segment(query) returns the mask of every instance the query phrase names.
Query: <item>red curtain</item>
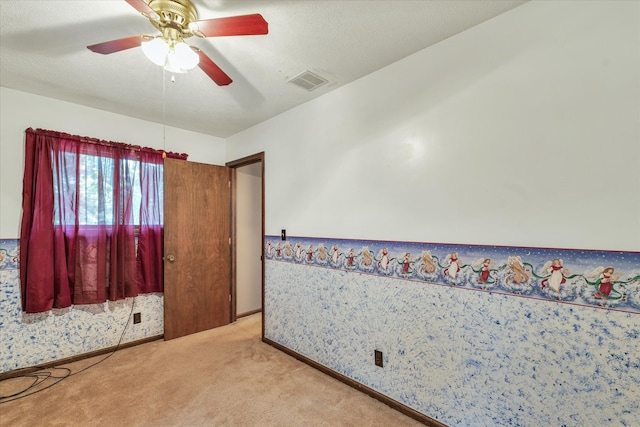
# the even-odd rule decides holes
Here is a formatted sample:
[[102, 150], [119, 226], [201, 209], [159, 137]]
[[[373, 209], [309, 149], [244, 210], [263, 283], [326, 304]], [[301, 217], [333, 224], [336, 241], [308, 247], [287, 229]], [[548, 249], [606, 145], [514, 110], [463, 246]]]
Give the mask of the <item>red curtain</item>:
[[160, 191], [163, 178], [162, 156], [158, 157], [155, 153], [140, 152], [141, 160], [140, 180], [141, 188], [140, 227], [138, 239], [137, 275], [140, 293], [163, 292], [163, 267], [162, 263], [163, 251], [163, 192]]
[[[73, 304], [92, 304], [132, 297], [142, 293], [162, 291], [162, 165], [163, 155], [186, 160], [186, 154], [164, 153], [158, 150], [70, 135], [52, 131], [27, 129], [25, 143], [25, 164], [23, 184], [23, 212], [20, 240], [20, 268], [23, 311], [30, 313], [68, 307]], [[134, 192], [140, 186], [140, 212], [134, 212]], [[136, 219], [140, 225], [139, 245], [136, 251], [135, 233]]]

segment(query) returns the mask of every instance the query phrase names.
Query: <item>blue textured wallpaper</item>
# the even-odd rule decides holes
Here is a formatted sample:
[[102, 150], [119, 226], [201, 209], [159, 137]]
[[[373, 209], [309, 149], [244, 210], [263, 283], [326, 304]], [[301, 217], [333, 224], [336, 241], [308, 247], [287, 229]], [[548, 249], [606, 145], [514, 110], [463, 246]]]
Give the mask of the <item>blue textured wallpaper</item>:
[[[0, 239], [0, 373], [66, 358], [106, 348], [117, 345], [121, 337], [123, 343], [138, 340], [163, 334], [163, 294], [154, 294], [142, 295], [135, 298], [95, 305], [81, 305], [63, 309], [55, 309], [48, 313], [29, 314], [23, 313], [21, 307], [19, 271], [19, 241], [15, 239]], [[134, 302], [133, 312], [141, 312], [142, 322], [138, 324], [128, 323]]]
[[[450, 426], [640, 426], [640, 317], [637, 310], [638, 253], [580, 251], [342, 240], [289, 237], [289, 247], [276, 236], [268, 236], [265, 295], [265, 335], [270, 339]], [[595, 298], [597, 279], [589, 275], [601, 265], [625, 272], [615, 280], [608, 298]], [[532, 282], [515, 289], [506, 287], [510, 276], [505, 267], [508, 256], [520, 256]], [[563, 259], [565, 283], [549, 284], [552, 272], [543, 275], [542, 267], [553, 258]], [[425, 249], [438, 259], [432, 282], [424, 276], [419, 257]], [[460, 270], [453, 279], [444, 272], [451, 265], [443, 261], [450, 252], [458, 252]], [[472, 262], [491, 258], [490, 274], [482, 284], [482, 268], [475, 267]], [[375, 349], [383, 352], [384, 368], [373, 365]], [[373, 254], [371, 264], [364, 265], [363, 246]], [[404, 256], [409, 252], [413, 263], [405, 270]], [[327, 256], [320, 260], [321, 246], [327, 248]], [[383, 260], [382, 249], [387, 248], [387, 261]], [[354, 247], [353, 263], [347, 256]], [[544, 290], [559, 285], [559, 291]]]

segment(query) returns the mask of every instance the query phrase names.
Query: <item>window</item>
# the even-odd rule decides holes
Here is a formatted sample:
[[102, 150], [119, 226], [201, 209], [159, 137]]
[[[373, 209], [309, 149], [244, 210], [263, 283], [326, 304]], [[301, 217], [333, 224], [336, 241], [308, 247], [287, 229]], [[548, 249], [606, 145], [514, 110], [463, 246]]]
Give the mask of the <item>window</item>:
[[[85, 138], [49, 131], [27, 129], [25, 143], [25, 168], [21, 233], [21, 276], [23, 311], [36, 312], [78, 304], [90, 304], [136, 296], [140, 293], [162, 291], [162, 236], [163, 152], [124, 144]], [[186, 155], [168, 153], [171, 157], [186, 159]], [[135, 239], [138, 233], [138, 246]]]
[[[78, 209], [79, 225], [84, 226], [97, 225], [103, 223], [111, 223], [115, 220], [113, 209], [114, 204], [113, 173], [116, 166], [114, 160], [110, 158], [104, 158], [96, 155], [83, 154], [79, 155], [79, 172], [77, 176], [73, 174], [69, 174], [70, 186], [76, 186], [75, 179], [81, 181], [77, 183], [79, 204]], [[120, 174], [125, 176], [130, 174], [132, 179], [130, 191], [132, 197], [131, 201], [132, 205], [131, 214], [140, 212], [142, 195], [142, 190], [140, 180], [140, 169], [138, 160], [125, 159], [119, 162]], [[60, 200], [56, 196], [54, 200], [55, 206], [54, 224], [73, 224], [73, 218], [62, 218], [58, 213], [60, 209]], [[154, 176], [162, 176], [162, 165], [152, 163], [145, 165]], [[61, 178], [54, 167], [53, 188], [54, 194], [58, 194], [60, 190], [59, 185]], [[129, 220], [138, 227], [140, 226], [140, 215], [133, 215]], [[163, 195], [163, 180], [158, 180], [156, 183], [159, 196]], [[164, 204], [161, 196], [156, 202], [160, 207]], [[104, 200], [100, 199], [99, 194], [104, 194]], [[55, 167], [55, 158], [52, 159]], [[106, 174], [100, 172], [106, 170]], [[157, 222], [162, 218], [156, 218]], [[104, 191], [99, 190], [104, 187]]]

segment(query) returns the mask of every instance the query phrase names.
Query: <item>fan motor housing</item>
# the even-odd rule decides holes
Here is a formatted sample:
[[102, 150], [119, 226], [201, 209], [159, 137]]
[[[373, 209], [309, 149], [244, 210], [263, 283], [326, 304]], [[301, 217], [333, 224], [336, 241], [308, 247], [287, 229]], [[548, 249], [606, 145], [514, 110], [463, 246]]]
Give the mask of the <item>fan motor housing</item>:
[[167, 27], [180, 31], [183, 38], [187, 38], [193, 35], [189, 29], [189, 23], [194, 22], [198, 20], [197, 12], [190, 0], [150, 0], [149, 7], [155, 11], [159, 17], [159, 21], [150, 18], [151, 23], [164, 34]]

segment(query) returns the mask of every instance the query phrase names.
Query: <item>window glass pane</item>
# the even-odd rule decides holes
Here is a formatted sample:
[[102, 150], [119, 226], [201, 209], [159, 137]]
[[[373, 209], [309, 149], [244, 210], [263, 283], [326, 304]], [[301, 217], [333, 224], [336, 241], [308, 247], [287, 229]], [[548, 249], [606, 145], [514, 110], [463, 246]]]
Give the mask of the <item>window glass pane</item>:
[[127, 162], [131, 163], [132, 170], [135, 170], [133, 188], [133, 194], [132, 198], [133, 202], [132, 211], [134, 217], [133, 220], [135, 225], [140, 225], [140, 214], [139, 216], [141, 201], [141, 194], [140, 173], [139, 162], [130, 160]]
[[[77, 162], [78, 174], [75, 173], [76, 163], [75, 158], [77, 154], [68, 152], [62, 154], [59, 159], [53, 158], [54, 182], [54, 208], [56, 212], [55, 218], [56, 224], [75, 224], [73, 209], [65, 209], [60, 203], [71, 205], [78, 204], [78, 220], [80, 225], [89, 225], [110, 224], [114, 223], [114, 207], [113, 192], [115, 164], [114, 158], [84, 154], [80, 154]], [[140, 225], [141, 190], [139, 161], [134, 159], [126, 159], [119, 164], [121, 175], [121, 185], [119, 189], [119, 197], [125, 200], [129, 199], [124, 193], [132, 192], [132, 203], [126, 223]], [[155, 189], [159, 194], [159, 207], [150, 206], [149, 209], [158, 209], [162, 214], [162, 179], [158, 179], [160, 188]], [[161, 177], [163, 164], [150, 164], [153, 173]], [[125, 206], [121, 206], [119, 214], [123, 215]], [[127, 176], [131, 182], [126, 182]], [[75, 193], [77, 188], [77, 201]]]

